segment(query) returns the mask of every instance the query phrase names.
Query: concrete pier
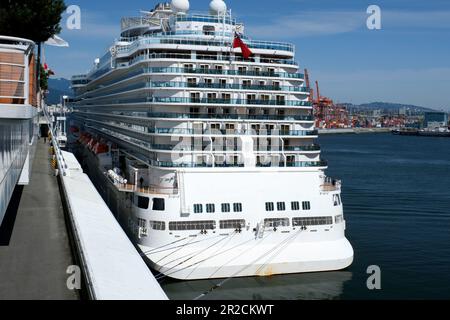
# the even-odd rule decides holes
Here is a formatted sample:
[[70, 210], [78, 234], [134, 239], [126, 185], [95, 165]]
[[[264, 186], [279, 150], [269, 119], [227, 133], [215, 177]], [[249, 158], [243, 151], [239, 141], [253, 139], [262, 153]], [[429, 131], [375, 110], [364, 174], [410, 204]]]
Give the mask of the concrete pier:
[[0, 230], [0, 300], [7, 299], [30, 299], [49, 300], [58, 299], [69, 300], [78, 299], [78, 293], [67, 288], [66, 282], [69, 275], [65, 273], [69, 265], [74, 264], [68, 237], [63, 209], [57, 179], [53, 174], [49, 160], [49, 144], [44, 144], [43, 137], [37, 143], [37, 149], [33, 164], [30, 184], [24, 187], [17, 186]]

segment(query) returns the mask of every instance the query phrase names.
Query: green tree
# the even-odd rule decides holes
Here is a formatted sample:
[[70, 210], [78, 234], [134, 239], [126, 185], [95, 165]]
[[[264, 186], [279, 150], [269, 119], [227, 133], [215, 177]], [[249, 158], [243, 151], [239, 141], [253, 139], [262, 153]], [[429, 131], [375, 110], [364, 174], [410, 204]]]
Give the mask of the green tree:
[[41, 64], [40, 69], [40, 88], [45, 91], [46, 90], [48, 89], [48, 75], [45, 70], [43, 66]]
[[[38, 66], [40, 66], [40, 55], [41, 44], [56, 34], [61, 32], [60, 22], [62, 14], [66, 8], [64, 0], [1, 0], [0, 9], [0, 34], [4, 35], [24, 38], [32, 40], [38, 45]], [[40, 72], [37, 72], [38, 76]]]

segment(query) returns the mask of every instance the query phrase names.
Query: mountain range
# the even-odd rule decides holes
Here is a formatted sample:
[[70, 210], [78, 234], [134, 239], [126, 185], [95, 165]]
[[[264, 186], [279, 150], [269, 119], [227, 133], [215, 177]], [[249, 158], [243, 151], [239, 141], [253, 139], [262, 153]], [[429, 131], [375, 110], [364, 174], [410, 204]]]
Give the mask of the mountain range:
[[63, 78], [49, 78], [48, 81], [48, 87], [49, 93], [47, 97], [47, 104], [51, 105], [53, 104], [57, 104], [61, 103], [61, 97], [65, 95], [69, 96], [73, 96], [73, 92], [70, 88], [70, 80]]

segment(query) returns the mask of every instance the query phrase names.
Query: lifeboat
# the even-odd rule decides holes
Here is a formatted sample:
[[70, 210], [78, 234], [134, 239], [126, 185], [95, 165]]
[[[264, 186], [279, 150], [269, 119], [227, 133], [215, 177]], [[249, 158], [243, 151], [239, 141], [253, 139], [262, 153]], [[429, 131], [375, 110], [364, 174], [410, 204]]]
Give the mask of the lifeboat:
[[92, 137], [87, 145], [88, 148], [92, 151], [94, 147], [97, 143], [97, 139], [93, 138]]
[[109, 152], [109, 148], [107, 144], [98, 142], [95, 146], [94, 145], [93, 152], [96, 154], [102, 154], [107, 153]]

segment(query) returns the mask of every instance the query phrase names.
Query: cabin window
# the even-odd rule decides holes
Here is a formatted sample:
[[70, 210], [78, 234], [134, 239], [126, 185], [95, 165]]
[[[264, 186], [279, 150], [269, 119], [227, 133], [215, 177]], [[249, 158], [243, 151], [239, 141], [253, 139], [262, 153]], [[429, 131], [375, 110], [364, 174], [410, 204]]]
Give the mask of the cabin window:
[[277, 210], [280, 211], [285, 211], [285, 202], [277, 202]]
[[195, 87], [197, 84], [197, 79], [195, 78], [188, 78], [187, 81], [189, 87]]
[[311, 209], [310, 202], [311, 201], [303, 201], [302, 204], [302, 209], [305, 210], [309, 210]]
[[242, 73], [246, 73], [247, 71], [247, 67], [238, 67], [238, 72], [242, 74]]
[[291, 202], [291, 210], [296, 211], [300, 209], [299, 201], [295, 201]]
[[153, 198], [153, 203], [152, 210], [157, 211], [164, 211], [165, 209], [165, 199], [161, 198]]
[[206, 204], [206, 212], [209, 213], [214, 213], [215, 211], [215, 205], [213, 204]]
[[229, 203], [224, 203], [221, 205], [222, 211], [223, 212], [229, 212], [231, 211], [231, 207]]
[[194, 204], [194, 213], [201, 213], [203, 212], [203, 208], [202, 204]]
[[138, 196], [137, 199], [137, 204], [138, 208], [143, 209], [148, 209], [149, 207], [149, 198], [147, 197]]
[[233, 211], [236, 212], [242, 212], [242, 203], [234, 203], [233, 206]]
[[266, 211], [274, 211], [274, 203], [272, 202], [266, 202], [265, 207], [266, 205]]
[[215, 28], [214, 26], [206, 25], [204, 26], [203, 27], [203, 31], [204, 35], [214, 35], [215, 33]]

